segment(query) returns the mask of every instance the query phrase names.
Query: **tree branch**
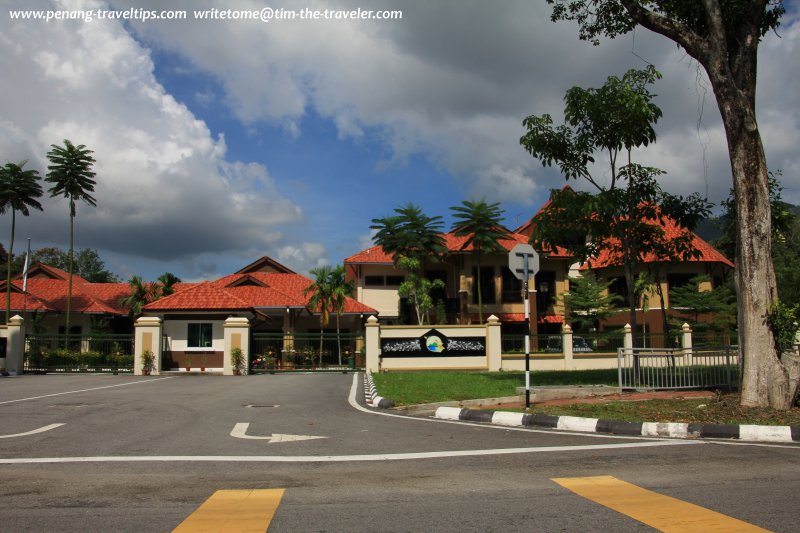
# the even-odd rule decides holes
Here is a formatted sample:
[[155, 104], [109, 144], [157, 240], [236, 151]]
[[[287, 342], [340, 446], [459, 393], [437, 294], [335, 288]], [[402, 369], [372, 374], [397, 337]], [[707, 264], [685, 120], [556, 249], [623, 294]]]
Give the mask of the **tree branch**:
[[703, 65], [708, 54], [708, 46], [704, 39], [686, 26], [642, 7], [636, 0], [619, 0], [634, 20], [645, 28], [662, 35], [674, 41], [682, 47]]

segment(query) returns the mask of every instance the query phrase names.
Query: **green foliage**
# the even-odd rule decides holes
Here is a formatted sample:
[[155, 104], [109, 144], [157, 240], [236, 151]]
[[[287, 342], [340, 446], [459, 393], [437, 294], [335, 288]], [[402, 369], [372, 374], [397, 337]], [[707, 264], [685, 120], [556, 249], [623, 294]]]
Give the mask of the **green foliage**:
[[47, 156], [50, 163], [45, 181], [53, 184], [49, 190], [51, 197], [62, 196], [70, 200], [70, 216], [75, 217], [75, 201], [83, 201], [92, 207], [96, 206], [96, 200], [90, 193], [94, 192], [94, 187], [96, 183], [94, 179], [95, 175], [92, 168], [96, 161], [92, 155], [93, 152], [84, 145], [74, 145], [68, 140], [64, 140], [64, 147], [52, 144]]
[[320, 315], [320, 325], [322, 329], [329, 324], [330, 318], [330, 314], [333, 308], [333, 288], [331, 282], [332, 269], [329, 265], [313, 268], [310, 272], [315, 278], [312, 284], [304, 289], [304, 297], [309, 298], [307, 306], [311, 312], [318, 312]]
[[767, 317], [767, 324], [772, 330], [774, 335], [777, 352], [781, 354], [790, 350], [795, 345], [798, 331], [798, 322], [800, 319], [800, 305], [795, 305], [791, 306], [778, 301], [768, 310]]
[[[6, 261], [7, 265], [6, 272], [6, 279], [11, 279], [12, 259], [15, 234], [16, 212], [20, 211], [25, 217], [30, 215], [29, 207], [42, 211], [42, 207], [38, 200], [44, 193], [39, 182], [39, 172], [33, 169], [23, 170], [27, 161], [23, 161], [17, 164], [10, 162], [0, 168], [0, 214], [4, 214], [11, 210], [12, 217], [10, 241]], [[9, 320], [11, 308], [11, 286], [9, 282], [6, 287], [6, 324]]]
[[395, 215], [387, 217], [373, 219], [370, 229], [377, 230], [374, 241], [382, 247], [386, 252], [394, 255], [395, 265], [401, 256], [418, 260], [420, 267], [427, 257], [438, 257], [445, 253], [446, 249], [444, 240], [441, 234], [443, 223], [441, 216], [429, 217], [422, 212], [421, 208], [409, 202], [404, 206], [394, 209]]
[[612, 282], [600, 282], [593, 273], [587, 272], [584, 276], [570, 279], [570, 290], [560, 296], [570, 322], [575, 332], [587, 332], [596, 327], [599, 321], [613, 314], [616, 304], [622, 301], [621, 297], [609, 293], [609, 288]]
[[[241, 372], [246, 369], [246, 363], [244, 354], [241, 348], [237, 347], [231, 349], [231, 365], [233, 370]], [[273, 356], [273, 368], [275, 358]]]
[[685, 286], [670, 288], [669, 294], [669, 305], [678, 318], [672, 324], [679, 328], [684, 322], [688, 322], [696, 333], [732, 331], [736, 328], [736, 298], [732, 288], [725, 286], [717, 287], [707, 291], [700, 291], [699, 285], [711, 281], [707, 275], [694, 276]]
[[142, 354], [141, 361], [142, 369], [143, 373], [148, 374], [154, 370], [155, 357], [152, 351], [146, 349]]
[[[686, 198], [664, 192], [655, 179], [664, 173], [660, 169], [642, 166], [631, 161], [632, 149], [655, 141], [654, 124], [662, 114], [647, 87], [661, 76], [650, 66], [644, 71], [630, 70], [622, 78], [610, 77], [601, 89], [572, 88], [567, 92], [565, 112], [567, 124], [554, 129], [549, 116], [526, 118], [523, 124], [530, 130], [519, 142], [545, 165], [557, 164], [567, 180], [583, 178], [597, 189], [597, 194], [575, 191], [570, 188], [554, 191], [547, 206], [535, 217], [531, 243], [546, 252], [565, 245], [581, 262], [605, 252], [611, 264], [624, 266], [631, 326], [637, 332], [635, 276], [642, 265], [654, 257], [661, 261], [687, 260], [701, 253], [694, 248], [691, 229], [709, 213], [710, 204], [696, 193]], [[606, 153], [610, 166], [610, 182], [606, 185], [592, 175], [590, 168], [595, 152]], [[666, 235], [665, 228], [669, 220], [681, 228], [677, 234]], [[620, 167], [617, 158], [623, 150], [628, 155], [626, 164]]]
[[[551, 18], [555, 21], [565, 20], [576, 21], [580, 28], [580, 38], [591, 42], [596, 45], [600, 43], [600, 37], [604, 36], [612, 38], [631, 31], [641, 22], [641, 18], [637, 19], [637, 13], [647, 13], [648, 8], [655, 17], [666, 19], [676, 26], [684, 27], [700, 37], [705, 37], [709, 35], [708, 19], [702, 2], [696, 1], [672, 0], [661, 1], [623, 0], [547, 0], [553, 7]], [[776, 0], [760, 3], [754, 3], [743, 0], [720, 0], [719, 5], [723, 21], [726, 40], [732, 51], [743, 44], [743, 34], [748, 31], [754, 21], [759, 21], [758, 32], [762, 37], [769, 31], [778, 27], [780, 18], [785, 12], [782, 0]]]
[[[117, 275], [107, 270], [104, 262], [100, 257], [97, 251], [93, 249], [85, 248], [73, 253], [73, 273], [92, 283], [117, 283], [121, 281]], [[38, 262], [67, 271], [69, 267], [69, 252], [53, 247], [45, 247], [31, 251], [29, 266]], [[22, 273], [25, 257], [23, 253], [12, 258], [12, 277]]]
[[63, 196], [69, 200], [70, 216], [69, 251], [68, 271], [69, 275], [65, 331], [70, 331], [72, 292], [73, 259], [74, 237], [74, 218], [76, 214], [75, 201], [83, 201], [92, 207], [96, 206], [96, 199], [89, 193], [94, 192], [95, 183], [94, 178], [95, 174], [92, 169], [95, 162], [91, 151], [83, 145], [73, 145], [70, 141], [65, 139], [63, 147], [53, 144], [47, 156], [50, 163], [45, 181], [54, 184], [49, 190], [51, 197]]
[[[340, 347], [339, 332], [339, 319], [344, 310], [347, 297], [351, 297], [356, 289], [353, 281], [346, 281], [344, 266], [340, 265], [334, 268], [327, 265], [310, 270], [316, 280], [304, 290], [304, 296], [309, 298], [307, 305], [311, 311], [320, 313], [320, 332], [319, 347], [320, 361], [322, 356], [323, 342], [323, 328], [329, 324], [331, 313], [335, 313], [337, 320], [337, 342]], [[341, 347], [339, 353], [341, 358]]]
[[120, 301], [121, 306], [128, 309], [132, 319], [141, 315], [143, 306], [155, 300], [159, 296], [158, 288], [155, 284], [146, 282], [139, 276], [132, 276], [129, 282], [130, 294]]
[[[496, 253], [505, 251], [499, 241], [509, 237], [509, 232], [502, 224], [503, 210], [499, 207], [499, 203], [488, 204], [485, 200], [475, 201], [463, 201], [461, 206], [450, 207], [456, 220], [452, 227], [455, 236], [467, 236], [462, 249], [466, 249], [471, 245], [476, 257], [476, 263], [479, 273], [482, 255], [486, 253]], [[481, 275], [476, 276], [477, 286], [479, 322], [483, 323], [482, 307]]]
[[25, 216], [29, 216], [31, 208], [39, 210], [43, 209], [38, 199], [42, 196], [43, 190], [39, 182], [40, 178], [38, 170], [33, 169], [23, 170], [28, 161], [17, 163], [8, 162], [0, 168], [0, 214], [4, 214], [8, 211], [14, 212], [19, 211]]
[[583, 178], [599, 189], [605, 188], [590, 174], [589, 165], [595, 162], [595, 151], [606, 152], [611, 163], [610, 189], [614, 189], [620, 176], [617, 162], [620, 151], [648, 145], [656, 139], [654, 125], [662, 115], [661, 109], [652, 102], [653, 96], [646, 87], [662, 76], [651, 66], [644, 70], [630, 70], [621, 78], [610, 76], [600, 89], [574, 87], [566, 92], [564, 113], [566, 124], [553, 128], [551, 115], [529, 116], [522, 122], [529, 132], [520, 139], [521, 145], [545, 166], [557, 165], [567, 180]]
[[160, 296], [169, 296], [175, 292], [174, 285], [181, 282], [181, 279], [169, 272], [165, 272], [165, 273], [158, 277], [157, 280], [159, 287]]
[[415, 310], [418, 325], [423, 325], [427, 320], [429, 323], [429, 312], [433, 309], [435, 304], [431, 295], [431, 290], [439, 288], [444, 288], [446, 284], [440, 279], [430, 280], [417, 273], [420, 269], [419, 261], [413, 258], [401, 257], [397, 264], [398, 268], [406, 270], [409, 272], [405, 280], [398, 289], [398, 293], [400, 297], [408, 298]]

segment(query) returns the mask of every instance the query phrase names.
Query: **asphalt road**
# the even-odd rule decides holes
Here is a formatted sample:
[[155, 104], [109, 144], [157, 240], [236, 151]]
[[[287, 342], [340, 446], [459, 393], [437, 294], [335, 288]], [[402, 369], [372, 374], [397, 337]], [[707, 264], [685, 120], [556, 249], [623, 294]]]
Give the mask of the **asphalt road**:
[[[363, 408], [363, 391], [360, 375], [325, 374], [229, 377], [33, 376], [0, 379], [0, 531], [171, 531], [217, 490], [285, 488], [285, 492], [268, 531], [639, 531], [651, 529], [636, 520], [575, 494], [551, 480], [558, 478], [609, 476], [776, 532], [797, 530], [796, 500], [800, 484], [800, 445], [758, 445], [626, 438], [506, 428], [393, 416]], [[323, 438], [296, 441], [288, 437], [248, 439], [230, 436], [237, 424], [247, 424], [246, 437], [288, 435]], [[27, 433], [55, 424], [64, 424], [39, 433]]]

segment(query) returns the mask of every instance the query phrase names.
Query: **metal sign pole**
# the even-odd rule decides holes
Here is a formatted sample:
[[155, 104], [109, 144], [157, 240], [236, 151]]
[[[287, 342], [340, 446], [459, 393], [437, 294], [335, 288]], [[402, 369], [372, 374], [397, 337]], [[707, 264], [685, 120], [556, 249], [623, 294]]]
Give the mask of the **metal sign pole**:
[[530, 341], [531, 331], [529, 315], [530, 304], [529, 295], [529, 274], [528, 255], [523, 255], [524, 272], [523, 277], [524, 281], [525, 315], [525, 319], [527, 326], [527, 333], [525, 339], [525, 400], [526, 408], [530, 408]]
[[527, 324], [527, 333], [525, 336], [525, 386], [526, 408], [530, 408], [530, 355], [532, 328], [529, 295], [529, 278], [536, 275], [539, 269], [539, 255], [530, 244], [519, 243], [509, 253], [508, 259], [509, 263], [508, 267], [517, 279], [521, 280], [524, 285], [525, 313], [525, 320]]

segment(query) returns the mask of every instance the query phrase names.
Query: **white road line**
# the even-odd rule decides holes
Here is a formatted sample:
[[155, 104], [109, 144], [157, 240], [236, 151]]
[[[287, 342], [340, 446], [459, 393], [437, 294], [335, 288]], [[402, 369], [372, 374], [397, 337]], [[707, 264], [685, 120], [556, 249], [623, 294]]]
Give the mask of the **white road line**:
[[59, 427], [65, 425], [64, 423], [55, 423], [37, 429], [22, 433], [7, 435], [0, 435], [0, 439], [9, 438], [20, 437], [32, 435], [40, 433], [54, 429]]
[[64, 392], [38, 396], [13, 400], [0, 401], [0, 405], [14, 403], [58, 396], [105, 389], [125, 386], [141, 384], [170, 379], [174, 379], [171, 377], [165, 377], [163, 378], [158, 378], [141, 381], [132, 382], [98, 387], [73, 391]]
[[698, 441], [669, 441], [665, 440], [636, 443], [627, 443], [592, 445], [562, 446], [469, 450], [462, 450], [363, 455], [315, 456], [119, 456], [30, 458], [0, 459], [0, 464], [88, 463], [160, 462], [230, 462], [253, 463], [263, 462], [276, 463], [317, 463], [340, 462], [365, 462], [463, 457], [503, 455], [513, 454], [608, 450], [629, 448], [698, 445]]

